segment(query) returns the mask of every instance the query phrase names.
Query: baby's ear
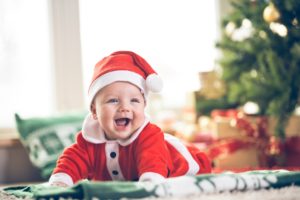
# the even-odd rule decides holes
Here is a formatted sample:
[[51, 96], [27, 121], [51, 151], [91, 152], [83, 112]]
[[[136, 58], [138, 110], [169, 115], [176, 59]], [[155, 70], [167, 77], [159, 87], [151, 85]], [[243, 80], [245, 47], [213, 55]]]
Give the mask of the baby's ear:
[[91, 105], [91, 110], [93, 119], [97, 120], [96, 107], [93, 101]]

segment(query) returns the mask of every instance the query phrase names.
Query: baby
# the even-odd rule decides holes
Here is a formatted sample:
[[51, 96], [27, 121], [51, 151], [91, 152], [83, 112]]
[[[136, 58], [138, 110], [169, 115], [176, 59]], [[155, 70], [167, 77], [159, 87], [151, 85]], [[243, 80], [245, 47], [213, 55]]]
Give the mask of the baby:
[[162, 88], [162, 82], [160, 78], [152, 68], [142, 57], [131, 51], [117, 51], [99, 61], [95, 67], [92, 81], [88, 93], [90, 112], [83, 123], [82, 131], [78, 133], [76, 143], [65, 149], [57, 162], [57, 165], [52, 174], [49, 181], [51, 185], [64, 186], [70, 186], [79, 181], [84, 179], [102, 181], [114, 180], [123, 181], [151, 181], [158, 182], [162, 181], [166, 178], [187, 175], [194, 175], [202, 173], [210, 173], [211, 169], [211, 164], [207, 156], [193, 145], [189, 144], [185, 144], [175, 137], [165, 133], [157, 126], [149, 121], [149, 119], [145, 113], [145, 108], [147, 103], [147, 94], [150, 92], [159, 92]]

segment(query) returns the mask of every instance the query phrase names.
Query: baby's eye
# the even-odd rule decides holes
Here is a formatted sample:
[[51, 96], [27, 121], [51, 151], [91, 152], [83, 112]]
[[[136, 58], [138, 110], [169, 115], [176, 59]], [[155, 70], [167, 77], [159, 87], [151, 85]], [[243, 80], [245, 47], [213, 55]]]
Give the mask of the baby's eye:
[[106, 102], [109, 103], [118, 103], [120, 101], [116, 98], [111, 98], [113, 99], [110, 99]]
[[141, 102], [140, 99], [136, 98], [134, 98], [130, 100], [132, 101], [130, 102], [140, 103]]

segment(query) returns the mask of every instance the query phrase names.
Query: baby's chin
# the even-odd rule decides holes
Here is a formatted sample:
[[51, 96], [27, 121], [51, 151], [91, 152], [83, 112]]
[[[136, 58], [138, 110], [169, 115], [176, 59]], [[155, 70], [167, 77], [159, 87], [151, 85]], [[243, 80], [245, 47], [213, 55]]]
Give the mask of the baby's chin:
[[123, 140], [127, 140], [135, 133], [133, 132], [130, 133], [126, 132], [128, 133], [125, 132], [121, 133], [123, 132], [119, 132], [116, 134], [117, 133], [111, 134], [105, 134], [107, 140], [121, 140], [125, 141]]

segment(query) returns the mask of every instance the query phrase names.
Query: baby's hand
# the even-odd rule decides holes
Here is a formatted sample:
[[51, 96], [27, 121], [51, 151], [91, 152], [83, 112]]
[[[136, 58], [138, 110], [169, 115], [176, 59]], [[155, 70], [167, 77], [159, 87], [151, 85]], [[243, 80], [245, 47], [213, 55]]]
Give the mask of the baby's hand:
[[54, 182], [49, 185], [51, 186], [64, 187], [68, 187], [68, 185], [62, 182]]

